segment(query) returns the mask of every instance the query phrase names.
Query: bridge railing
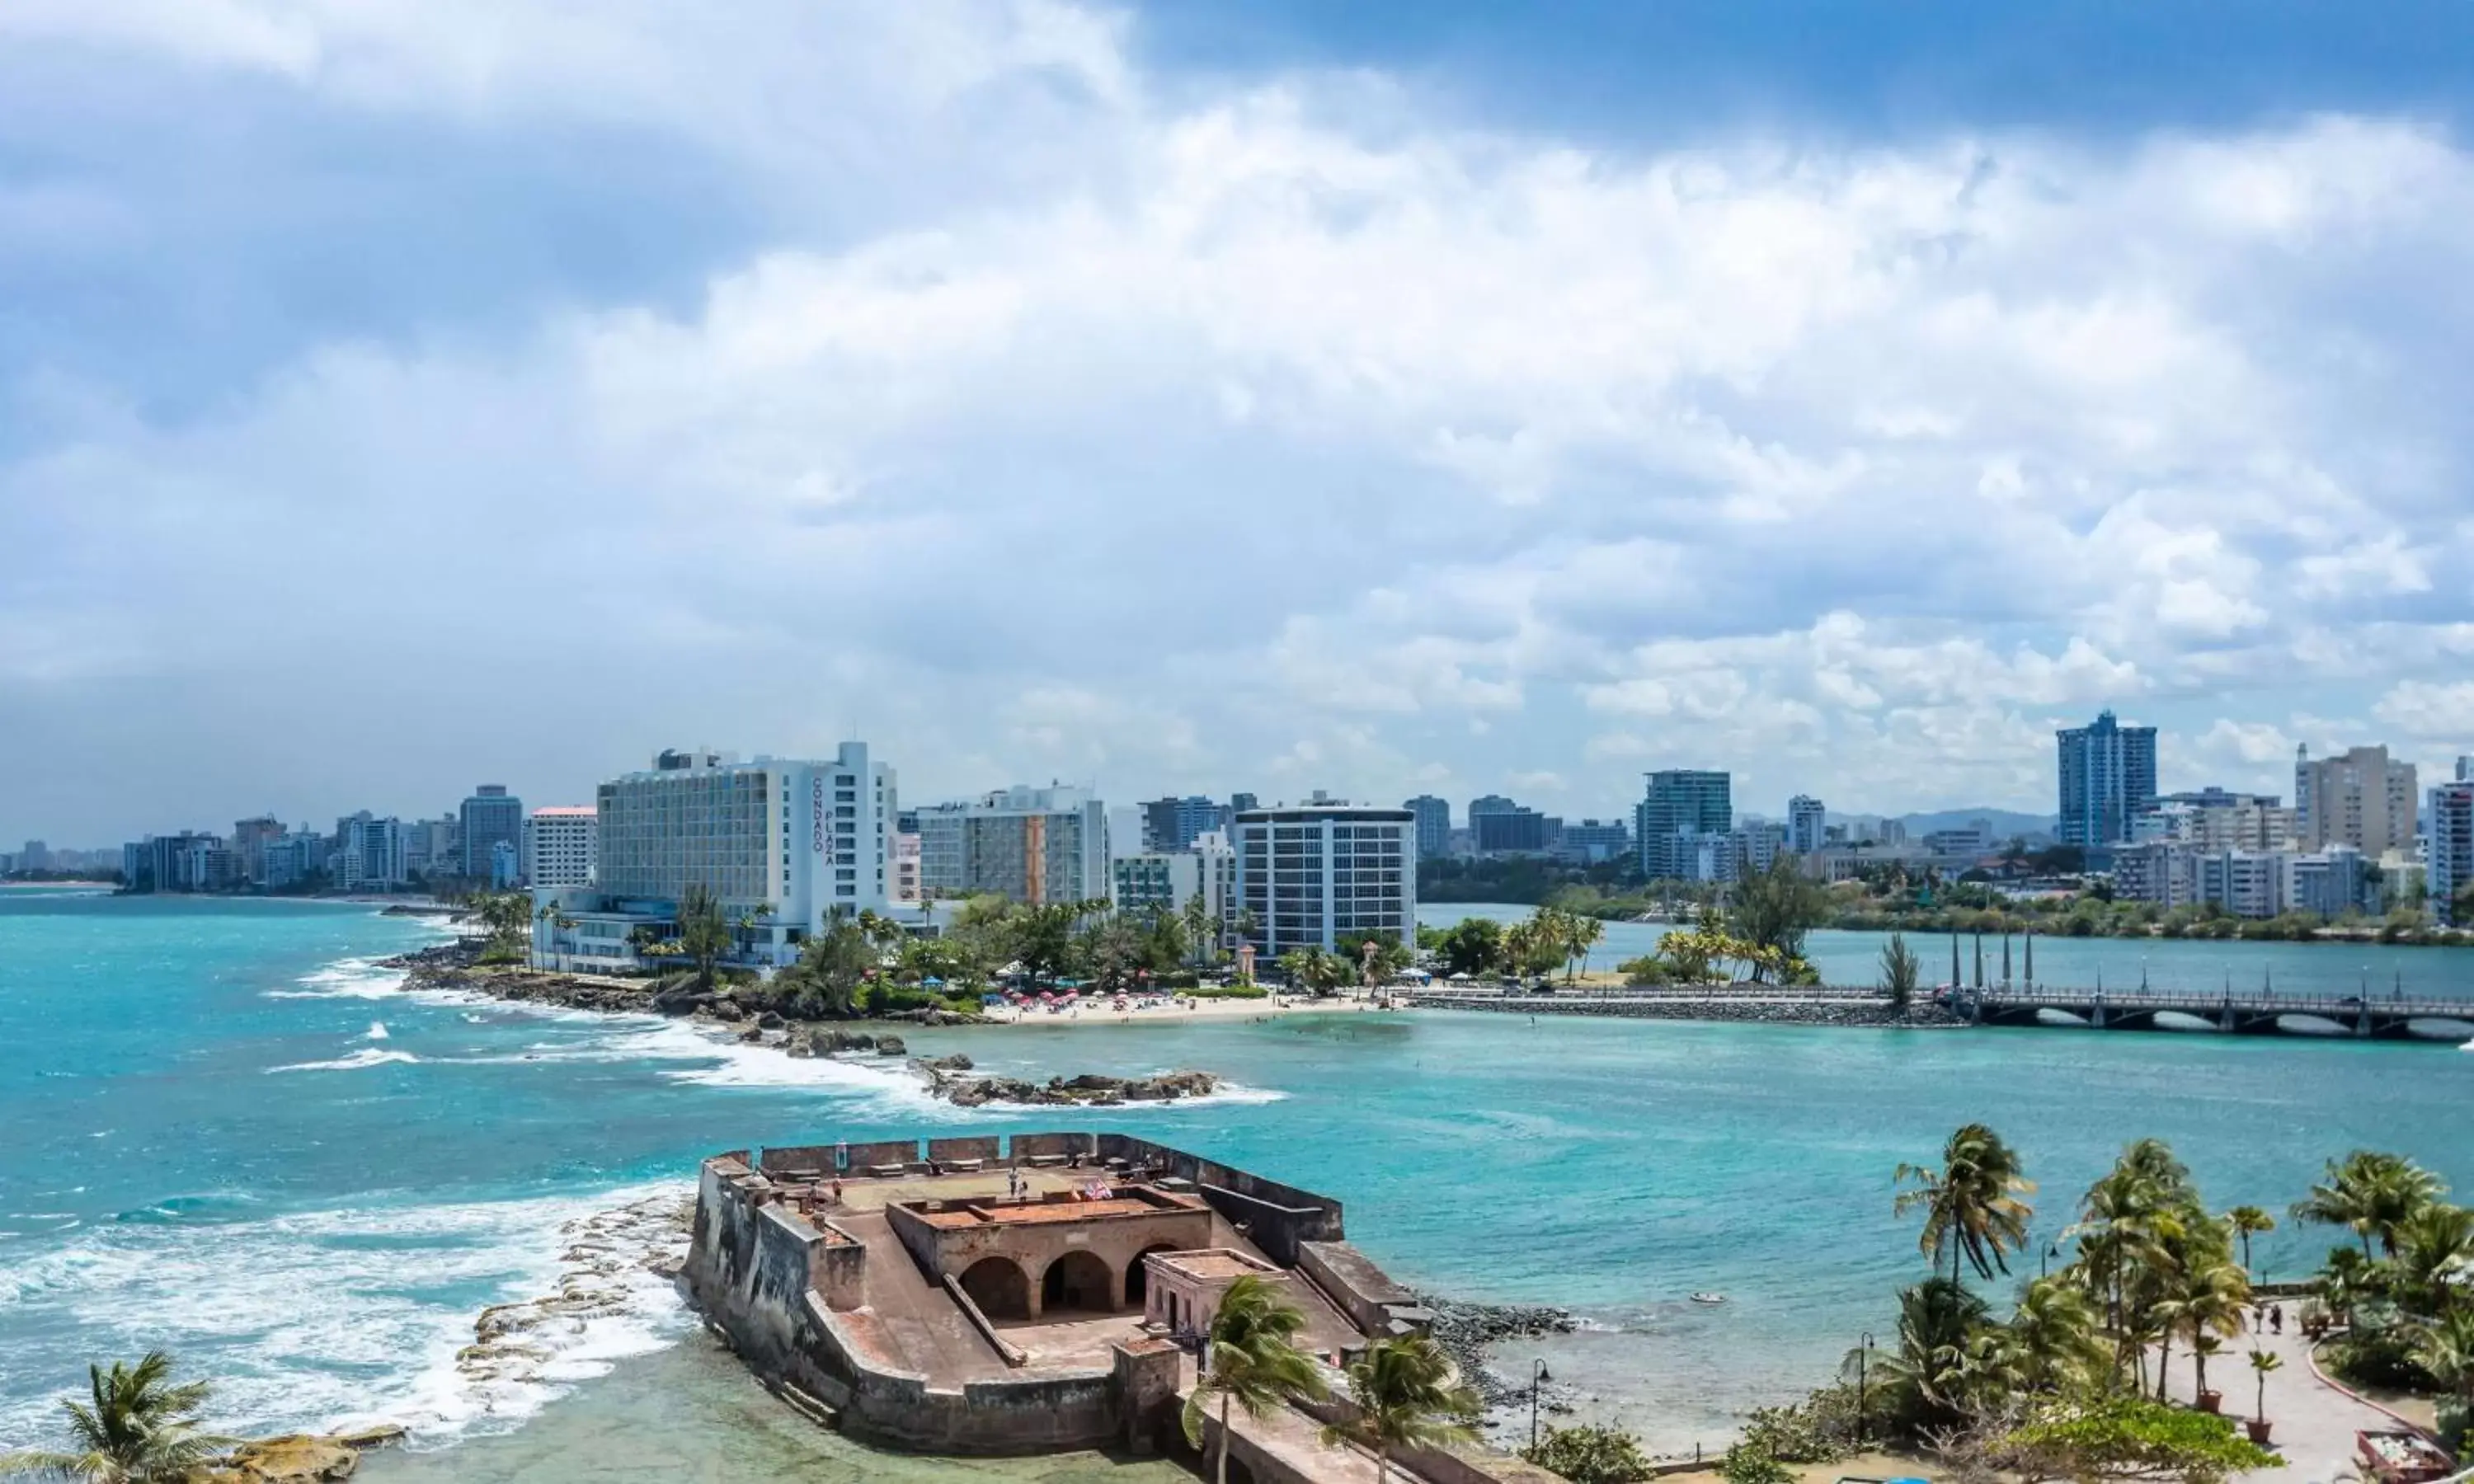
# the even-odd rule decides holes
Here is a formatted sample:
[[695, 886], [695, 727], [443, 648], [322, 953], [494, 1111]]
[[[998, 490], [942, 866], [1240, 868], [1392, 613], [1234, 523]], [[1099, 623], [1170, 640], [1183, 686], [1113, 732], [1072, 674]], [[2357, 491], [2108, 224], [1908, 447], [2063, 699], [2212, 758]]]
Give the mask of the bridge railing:
[[2110, 1008], [2203, 1009], [2288, 1013], [2353, 1015], [2367, 1011], [2380, 1014], [2460, 1018], [2474, 1017], [2474, 999], [2400, 998], [2377, 995], [2346, 996], [2245, 993], [2220, 994], [2188, 992], [2098, 990], [2059, 986], [2037, 989], [1986, 987], [1983, 991], [1961, 990], [1956, 997], [1999, 1006], [2022, 1008], [2101, 1003]]

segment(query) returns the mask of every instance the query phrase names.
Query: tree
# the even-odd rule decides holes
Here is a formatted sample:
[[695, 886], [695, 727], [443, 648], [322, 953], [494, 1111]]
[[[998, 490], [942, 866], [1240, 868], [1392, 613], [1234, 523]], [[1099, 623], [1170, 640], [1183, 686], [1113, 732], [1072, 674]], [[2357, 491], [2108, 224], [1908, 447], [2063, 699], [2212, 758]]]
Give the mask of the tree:
[[1552, 1428], [1536, 1448], [1522, 1450], [1523, 1459], [1574, 1484], [1633, 1484], [1652, 1477], [1652, 1464], [1632, 1436], [1614, 1428], [1586, 1425], [1567, 1428]]
[[[2229, 1260], [2212, 1259], [2212, 1254], [2189, 1262], [2175, 1275], [2168, 1296], [2157, 1305], [2168, 1335], [2181, 1334], [2194, 1349], [2195, 1390], [2206, 1391], [2206, 1357], [2220, 1348], [2219, 1342], [2242, 1332], [2242, 1314], [2249, 1300], [2249, 1285], [2242, 1268]], [[2164, 1363], [2160, 1354], [2158, 1384], [2160, 1401], [2164, 1399]]]
[[879, 962], [878, 950], [868, 943], [860, 922], [847, 916], [836, 916], [821, 933], [807, 940], [796, 962], [779, 973], [775, 983], [811, 1013], [844, 1019], [857, 1013], [860, 988]]
[[1209, 910], [1202, 893], [1199, 891], [1187, 898], [1182, 910], [1182, 923], [1198, 968], [1206, 967], [1216, 960], [1218, 948], [1218, 924]]
[[1440, 1447], [1450, 1443], [1474, 1441], [1478, 1434], [1470, 1424], [1482, 1408], [1475, 1391], [1456, 1383], [1453, 1363], [1429, 1335], [1412, 1335], [1397, 1339], [1376, 1340], [1347, 1371], [1348, 1389], [1355, 1414], [1322, 1430], [1325, 1442], [1353, 1442], [1376, 1453], [1378, 1484], [1388, 1479], [1393, 1453], [1404, 1448]]
[[2462, 1304], [2437, 1320], [2416, 1326], [2409, 1352], [2413, 1361], [2457, 1400], [2460, 1409], [2461, 1425], [2474, 1422], [2474, 1308]]
[[2438, 1178], [2403, 1157], [2359, 1149], [2326, 1164], [2324, 1178], [2291, 1210], [2295, 1221], [2343, 1227], [2359, 1235], [2365, 1257], [2372, 1257], [2375, 1236], [2386, 1250], [2393, 1251], [2396, 1230], [2422, 1208], [2437, 1200], [2444, 1189]]
[[2253, 1272], [2251, 1257], [2251, 1240], [2254, 1235], [2264, 1234], [2276, 1229], [2276, 1221], [2263, 1209], [2254, 1205], [2243, 1205], [2226, 1213], [2226, 1221], [2239, 1239], [2242, 1253], [2242, 1264], [2245, 1272]]
[[1731, 1446], [1721, 1461], [1718, 1472], [1725, 1484], [1793, 1484], [1794, 1472], [1763, 1448], [1752, 1444], [1739, 1442]]
[[1319, 996], [1334, 993], [1352, 973], [1351, 966], [1338, 956], [1317, 945], [1309, 945], [1289, 951], [1280, 957], [1279, 966], [1294, 985]]
[[2248, 1362], [2255, 1375], [2256, 1388], [2254, 1419], [2265, 1422], [2265, 1386], [2268, 1376], [2282, 1367], [2282, 1357], [2272, 1352], [2254, 1348], [2247, 1355]]
[[2023, 1249], [2032, 1209], [2017, 1198], [2036, 1187], [2023, 1177], [2019, 1157], [1986, 1125], [1972, 1122], [1953, 1132], [1945, 1145], [1940, 1168], [1902, 1164], [1894, 1174], [1895, 1183], [1914, 1182], [1916, 1188], [1900, 1192], [1893, 1208], [1901, 1217], [1917, 1209], [1926, 1212], [1919, 1247], [1938, 1264], [1945, 1250], [1950, 1254], [1953, 1282], [1959, 1281], [1962, 1259], [1974, 1267], [1980, 1279], [2008, 1272], [2005, 1252]]
[[679, 950], [694, 964], [698, 989], [709, 990], [713, 985], [716, 964], [735, 945], [732, 930], [719, 899], [701, 883], [688, 886], [682, 896], [677, 915]]
[[1185, 1403], [1180, 1422], [1189, 1443], [1203, 1445], [1205, 1409], [1216, 1397], [1221, 1436], [1216, 1470], [1217, 1484], [1226, 1484], [1231, 1405], [1257, 1419], [1295, 1398], [1322, 1398], [1328, 1391], [1314, 1361], [1294, 1344], [1305, 1324], [1304, 1316], [1260, 1277], [1246, 1274], [1232, 1281], [1222, 1296], [1206, 1337], [1203, 1374]]
[[1902, 1291], [1899, 1298], [1898, 1347], [1876, 1362], [1889, 1409], [1914, 1431], [1952, 1424], [1963, 1416], [1975, 1388], [1972, 1363], [1977, 1356], [1976, 1342], [1989, 1325], [1989, 1312], [1983, 1300], [1956, 1280], [1936, 1276]]
[[1908, 946], [1902, 933], [1893, 931], [1880, 952], [1880, 983], [1894, 1009], [1904, 1012], [1911, 1003], [1922, 977], [1921, 960]]
[[196, 1418], [211, 1391], [206, 1382], [169, 1383], [173, 1361], [163, 1352], [151, 1352], [133, 1368], [115, 1361], [109, 1372], [89, 1365], [91, 1404], [64, 1400], [72, 1445], [70, 1452], [28, 1451], [0, 1455], [0, 1473], [51, 1473], [91, 1484], [178, 1484], [236, 1440], [206, 1433]]
[[[1730, 933], [1760, 948], [1773, 950], [1781, 961], [1800, 960], [1807, 933], [1829, 920], [1830, 906], [1829, 890], [1820, 882], [1805, 874], [1794, 857], [1781, 852], [1765, 872], [1749, 874], [1737, 881], [1725, 922]], [[1761, 968], [1756, 965], [1756, 978], [1761, 977]]]
[[1083, 919], [1093, 912], [1095, 904], [1079, 902], [1036, 903], [1016, 908], [1007, 919], [1011, 957], [1022, 965], [1034, 986], [1054, 980], [1061, 974], [1074, 954], [1076, 930]]
[[2041, 1391], [2068, 1392], [2093, 1385], [2102, 1377], [2110, 1358], [2100, 1333], [2101, 1319], [2087, 1290], [2067, 1275], [2054, 1275], [2029, 1282], [2008, 1326], [2019, 1351], [2028, 1386]]

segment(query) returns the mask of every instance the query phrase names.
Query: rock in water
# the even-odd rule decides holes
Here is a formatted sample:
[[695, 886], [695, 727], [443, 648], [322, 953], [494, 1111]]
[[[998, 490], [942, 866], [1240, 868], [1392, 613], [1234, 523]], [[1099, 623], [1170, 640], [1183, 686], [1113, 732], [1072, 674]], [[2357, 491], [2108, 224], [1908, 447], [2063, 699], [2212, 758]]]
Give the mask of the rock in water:
[[304, 1435], [289, 1435], [241, 1445], [226, 1464], [203, 1475], [206, 1484], [307, 1484], [350, 1478], [356, 1470], [359, 1459], [357, 1450], [336, 1439]]
[[888, 1056], [900, 1056], [906, 1054], [906, 1044], [899, 1036], [886, 1035], [876, 1038], [875, 1048], [880, 1055]]

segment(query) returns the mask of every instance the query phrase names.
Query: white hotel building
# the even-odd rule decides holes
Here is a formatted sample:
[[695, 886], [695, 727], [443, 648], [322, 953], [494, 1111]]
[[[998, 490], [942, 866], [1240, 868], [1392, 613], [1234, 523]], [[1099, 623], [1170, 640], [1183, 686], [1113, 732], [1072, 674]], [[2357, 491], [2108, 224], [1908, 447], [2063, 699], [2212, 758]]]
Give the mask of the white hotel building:
[[664, 752], [651, 768], [602, 783], [594, 810], [598, 833], [597, 879], [591, 888], [536, 892], [537, 902], [557, 907], [536, 934], [553, 968], [607, 968], [635, 959], [631, 939], [639, 928], [673, 930], [679, 902], [691, 887], [702, 886], [719, 898], [726, 918], [739, 929], [748, 961], [780, 966], [795, 960], [802, 945], [837, 916], [886, 910], [891, 898], [895, 770], [872, 759], [864, 743], [845, 742], [831, 760], [757, 759], [742, 763], [724, 754]]
[[1245, 939], [1267, 960], [1306, 945], [1336, 950], [1345, 937], [1377, 933], [1409, 945], [1416, 943], [1417, 818], [1412, 810], [1317, 801], [1301, 805], [1239, 810], [1234, 816], [1236, 910], [1251, 914], [1251, 931]]
[[525, 884], [536, 889], [589, 887], [596, 881], [598, 853], [598, 818], [595, 806], [546, 806], [535, 809], [524, 819], [521, 833], [521, 870]]

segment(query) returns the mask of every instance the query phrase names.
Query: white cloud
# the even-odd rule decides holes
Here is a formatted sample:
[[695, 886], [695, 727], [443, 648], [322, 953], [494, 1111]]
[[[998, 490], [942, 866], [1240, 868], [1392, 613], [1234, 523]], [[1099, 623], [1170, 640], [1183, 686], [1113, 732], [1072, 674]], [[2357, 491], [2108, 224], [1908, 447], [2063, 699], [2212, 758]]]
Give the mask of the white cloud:
[[2195, 757], [2247, 762], [2298, 678], [2389, 684], [2383, 721], [2421, 727], [2467, 626], [2414, 604], [2464, 539], [2461, 263], [2474, 247], [2474, 160], [2428, 127], [2365, 117], [2092, 147], [2050, 136], [1955, 137], [1900, 148], [1760, 141], [1607, 152], [1434, 122], [1412, 87], [1360, 76], [1167, 88], [1144, 73], [1115, 14], [1038, 2], [753, 8], [724, 25], [658, 7], [220, 1], [127, 24], [108, 7], [13, 7], [0, 26], [24, 45], [92, 43], [262, 79], [331, 108], [513, 137], [582, 117], [677, 137], [792, 207], [770, 235], [716, 263], [693, 301], [546, 303], [513, 337], [331, 344], [196, 419], [154, 420], [110, 395], [64, 399], [0, 476], [0, 544], [42, 555], [46, 586], [0, 587], [0, 633], [102, 593], [118, 617], [106, 645], [43, 644], [0, 685], [121, 672], [223, 678], [263, 663], [297, 689], [415, 632], [552, 737], [578, 710], [638, 751], [691, 688], [700, 730], [756, 743], [871, 725], [920, 787], [968, 789], [1050, 767], [1218, 793], [1258, 776], [1386, 797], [1433, 766], [1474, 782], [1550, 775], [1577, 800], [1629, 795], [1633, 761], [1736, 766], [1761, 790], [1815, 789], [1865, 806], [2043, 801], [2053, 719], [2141, 704], [2202, 733]]

